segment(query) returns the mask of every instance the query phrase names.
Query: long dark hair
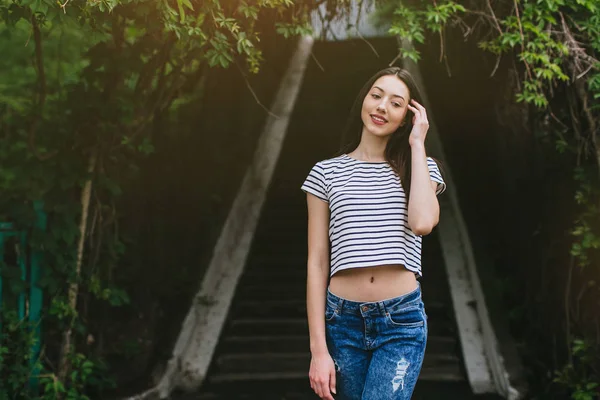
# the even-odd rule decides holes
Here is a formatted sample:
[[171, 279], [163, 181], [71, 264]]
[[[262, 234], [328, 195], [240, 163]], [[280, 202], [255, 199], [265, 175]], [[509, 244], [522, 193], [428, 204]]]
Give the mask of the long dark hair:
[[[420, 92], [413, 78], [408, 71], [397, 67], [390, 67], [379, 71], [372, 76], [364, 85], [358, 94], [351, 111], [350, 116], [344, 134], [344, 140], [346, 144], [342, 146], [339, 154], [344, 154], [349, 153], [358, 147], [362, 138], [363, 123], [361, 113], [363, 101], [377, 79], [383, 76], [392, 75], [397, 77], [406, 84], [409, 90], [410, 99], [406, 100], [414, 99], [422, 105]], [[410, 190], [411, 170], [411, 151], [408, 139], [413, 126], [412, 121], [414, 114], [409, 108], [405, 117], [404, 122], [396, 131], [392, 133], [385, 150], [385, 159], [399, 177], [407, 197], [408, 198]]]

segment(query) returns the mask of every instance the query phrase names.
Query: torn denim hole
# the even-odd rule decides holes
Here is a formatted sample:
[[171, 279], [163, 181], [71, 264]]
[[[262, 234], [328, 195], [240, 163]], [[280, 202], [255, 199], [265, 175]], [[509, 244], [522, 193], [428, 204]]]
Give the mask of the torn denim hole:
[[398, 388], [404, 389], [404, 379], [407, 373], [410, 363], [403, 357], [397, 364], [396, 370], [396, 374], [392, 380], [393, 392], [397, 392]]
[[336, 372], [340, 372], [340, 368], [338, 364], [336, 359], [333, 359], [335, 367]]

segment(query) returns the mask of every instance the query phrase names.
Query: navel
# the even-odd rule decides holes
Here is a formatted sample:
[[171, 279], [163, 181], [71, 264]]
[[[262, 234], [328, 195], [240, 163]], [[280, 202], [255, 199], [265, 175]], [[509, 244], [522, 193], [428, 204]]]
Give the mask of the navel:
[[374, 277], [372, 276], [370, 281], [371, 281], [372, 284], [374, 281]]

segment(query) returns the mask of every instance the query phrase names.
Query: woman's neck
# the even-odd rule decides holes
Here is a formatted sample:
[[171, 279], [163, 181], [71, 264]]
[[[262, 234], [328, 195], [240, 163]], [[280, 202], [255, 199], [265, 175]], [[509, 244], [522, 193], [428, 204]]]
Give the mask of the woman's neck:
[[387, 137], [381, 138], [365, 132], [364, 131], [360, 142], [356, 149], [352, 151], [352, 155], [356, 158], [365, 161], [385, 161], [385, 149], [389, 138]]

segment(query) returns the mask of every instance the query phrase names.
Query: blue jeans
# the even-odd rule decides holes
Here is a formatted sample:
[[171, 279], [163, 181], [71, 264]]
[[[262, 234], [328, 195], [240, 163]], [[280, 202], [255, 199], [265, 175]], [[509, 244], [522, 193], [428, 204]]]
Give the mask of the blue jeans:
[[336, 369], [336, 400], [399, 400], [410, 399], [421, 369], [427, 340], [427, 319], [419, 285], [415, 290], [399, 297], [375, 302], [357, 302], [340, 298], [327, 290], [326, 321], [326, 337], [329, 352], [334, 361]]

